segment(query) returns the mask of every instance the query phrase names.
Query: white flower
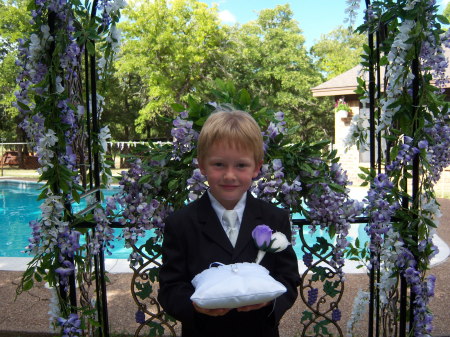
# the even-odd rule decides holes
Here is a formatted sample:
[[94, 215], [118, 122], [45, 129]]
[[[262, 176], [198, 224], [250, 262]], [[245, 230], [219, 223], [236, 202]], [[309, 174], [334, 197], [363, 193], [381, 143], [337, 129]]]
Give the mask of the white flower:
[[279, 252], [287, 248], [290, 244], [290, 242], [289, 242], [284, 234], [280, 232], [276, 232], [272, 234], [272, 243], [270, 247], [270, 248], [274, 250], [274, 252]]
[[46, 287], [49, 291], [51, 295], [49, 305], [49, 312], [48, 310], [50, 326], [49, 327], [51, 332], [57, 332], [56, 326], [57, 322], [57, 318], [61, 316], [61, 311], [60, 311], [58, 294], [57, 293], [56, 288], [52, 287], [50, 287], [47, 282], [45, 285]]
[[42, 34], [43, 32], [43, 40], [53, 41], [53, 37], [50, 34], [50, 27], [47, 25], [43, 25], [40, 27]]
[[286, 237], [283, 233], [279, 232], [273, 233], [269, 226], [263, 225], [258, 225], [252, 232], [252, 236], [257, 247], [259, 249], [255, 263], [259, 264], [267, 251], [272, 253], [279, 252], [287, 248], [290, 244]]
[[103, 150], [103, 152], [106, 152], [107, 150], [107, 142], [111, 137], [109, 126], [104, 126], [106, 127], [101, 128], [99, 134], [99, 140]]
[[32, 59], [36, 59], [39, 55], [42, 49], [41, 44], [41, 42], [37, 34], [32, 34], [30, 37], [30, 42], [29, 49], [30, 55]]
[[368, 305], [370, 293], [368, 292], [362, 291], [360, 288], [357, 295], [354, 300], [352, 312], [350, 317], [347, 323], [347, 336], [353, 336], [353, 331], [355, 327], [356, 324], [361, 321], [363, 314], [366, 312]]
[[55, 80], [56, 82], [56, 91], [57, 93], [61, 93], [64, 92], [64, 88], [62, 84], [62, 78], [59, 76], [57, 76]]
[[104, 69], [106, 65], [106, 59], [103, 57], [99, 59], [98, 62], [98, 66], [100, 69]]
[[83, 105], [78, 105], [77, 108], [77, 116], [80, 120], [83, 115], [84, 117], [85, 111], [85, 109]]

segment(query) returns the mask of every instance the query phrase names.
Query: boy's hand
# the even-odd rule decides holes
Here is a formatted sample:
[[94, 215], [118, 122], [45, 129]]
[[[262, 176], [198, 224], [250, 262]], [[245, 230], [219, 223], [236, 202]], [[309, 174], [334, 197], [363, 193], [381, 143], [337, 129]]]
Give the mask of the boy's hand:
[[245, 312], [255, 310], [257, 310], [268, 305], [271, 302], [267, 302], [263, 303], [252, 305], [245, 306], [237, 308], [236, 310], [240, 312]]
[[193, 302], [192, 302], [194, 307], [196, 311], [201, 313], [207, 315], [215, 317], [222, 316], [228, 313], [231, 309], [226, 308], [216, 309], [208, 309], [202, 308], [198, 306]]

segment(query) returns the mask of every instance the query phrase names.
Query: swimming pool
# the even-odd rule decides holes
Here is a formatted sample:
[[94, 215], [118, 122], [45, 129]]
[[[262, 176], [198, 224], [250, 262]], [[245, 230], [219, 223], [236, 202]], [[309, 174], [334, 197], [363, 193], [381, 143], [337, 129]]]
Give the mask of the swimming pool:
[[[2, 239], [0, 246], [0, 257], [27, 257], [29, 254], [23, 253], [24, 249], [28, 244], [28, 239], [31, 233], [28, 223], [32, 220], [37, 220], [41, 214], [39, 207], [42, 201], [36, 200], [40, 192], [39, 188], [40, 184], [31, 182], [13, 181], [0, 181], [0, 236]], [[106, 258], [119, 259], [127, 259], [132, 249], [125, 248], [123, 240], [117, 240], [114, 244], [114, 248], [111, 256], [106, 255]], [[349, 241], [358, 237], [363, 241], [368, 239], [363, 224], [354, 224], [349, 237]], [[308, 244], [314, 245], [317, 237], [324, 237], [330, 241], [328, 234], [325, 231], [317, 230], [313, 235], [309, 234], [309, 229], [304, 227], [304, 235]], [[300, 239], [298, 237], [294, 248], [300, 261], [303, 254], [301, 248]], [[147, 238], [141, 238], [137, 245], [143, 244]], [[115, 191], [104, 191], [104, 195], [111, 195]], [[120, 235], [120, 230], [116, 228], [116, 235]]]

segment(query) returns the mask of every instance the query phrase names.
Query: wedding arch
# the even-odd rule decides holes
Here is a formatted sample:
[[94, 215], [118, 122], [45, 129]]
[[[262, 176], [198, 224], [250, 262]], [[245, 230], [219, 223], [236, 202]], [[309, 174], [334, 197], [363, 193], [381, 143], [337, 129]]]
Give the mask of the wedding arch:
[[[365, 1], [365, 23], [358, 29], [369, 36], [362, 62], [369, 75], [369, 80], [359, 79], [357, 92], [370, 111], [368, 124], [360, 117], [353, 120], [351, 138], [356, 145], [370, 147], [371, 166], [361, 173], [370, 189], [363, 203], [349, 198], [347, 177], [327, 142], [293, 144], [291, 136], [296, 130], [285, 125], [284, 114], [259, 105], [258, 100], [245, 90], [219, 80], [215, 82], [216, 102], [203, 103], [190, 99], [186, 106], [173, 106], [178, 115], [173, 122], [173, 142], [138, 147], [131, 168], [121, 176], [121, 192], [103, 202], [102, 192], [111, 182], [110, 163], [106, 156], [106, 142], [110, 137], [108, 127], [101, 125], [102, 98], [99, 92], [103, 72], [107, 72], [119, 44], [118, 23], [124, 0], [77, 1], [35, 0], [32, 6], [32, 30], [29, 37], [20, 41], [20, 58], [18, 62], [22, 69], [18, 79], [17, 106], [23, 117], [21, 125], [33, 145], [40, 162], [42, 217], [31, 223], [32, 234], [27, 250], [34, 256], [23, 276], [18, 293], [31, 289], [35, 282], [46, 281], [52, 289], [57, 306], [52, 314], [54, 326], [65, 336], [93, 335], [109, 336], [109, 330], [104, 263], [104, 254], [109, 252], [115, 228], [120, 228], [124, 244], [133, 249], [130, 259], [132, 295], [136, 305], [136, 337], [147, 329], [149, 335], [175, 334], [176, 322], [163, 312], [153, 294], [159, 269], [160, 243], [163, 238], [165, 216], [206, 190], [205, 180], [196, 167], [195, 141], [204, 119], [219, 105], [230, 105], [253, 114], [263, 129], [266, 148], [266, 163], [252, 190], [257, 196], [277, 203], [304, 217], [303, 221], [293, 218], [293, 229], [299, 232], [305, 267], [299, 292], [306, 307], [299, 319], [303, 327], [302, 336], [343, 335], [339, 305], [345, 286], [343, 267], [346, 253], [353, 254], [370, 266], [369, 293], [356, 299], [367, 298], [369, 311], [368, 335], [429, 336], [433, 315], [428, 311], [428, 303], [433, 294], [435, 277], [428, 273], [431, 258], [437, 253], [432, 240], [439, 208], [433, 189], [443, 169], [449, 165], [450, 134], [448, 108], [440, 89], [447, 65], [441, 46], [449, 43], [448, 34], [440, 26], [449, 22], [437, 13], [437, 6], [434, 0]], [[369, 246], [349, 246], [346, 239], [351, 223], [367, 222], [366, 230], [370, 238]], [[334, 238], [333, 244], [321, 239], [311, 245], [304, 240], [303, 225], [313, 231], [321, 228]], [[348, 0], [350, 17], [359, 10], [360, 2]], [[87, 208], [75, 214], [72, 205], [86, 199]], [[142, 245], [137, 245], [137, 239], [150, 231], [155, 235]], [[361, 313], [355, 309], [348, 333]], [[386, 152], [380, 147], [383, 140], [387, 145]], [[385, 68], [385, 77], [381, 80], [381, 67]]]

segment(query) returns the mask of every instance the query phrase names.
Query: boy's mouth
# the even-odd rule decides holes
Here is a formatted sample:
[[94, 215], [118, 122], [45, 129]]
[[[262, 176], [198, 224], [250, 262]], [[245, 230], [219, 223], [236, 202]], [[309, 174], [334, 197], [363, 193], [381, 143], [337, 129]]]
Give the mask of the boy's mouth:
[[236, 189], [238, 186], [236, 185], [221, 185], [223, 189], [230, 190]]

